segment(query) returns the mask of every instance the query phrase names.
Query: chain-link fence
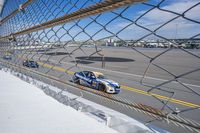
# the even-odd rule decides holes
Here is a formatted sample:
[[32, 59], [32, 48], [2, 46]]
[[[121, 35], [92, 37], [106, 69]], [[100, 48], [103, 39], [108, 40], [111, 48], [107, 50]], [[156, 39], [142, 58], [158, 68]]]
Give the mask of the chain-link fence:
[[[200, 76], [200, 38], [200, 18], [198, 14], [200, 10], [200, 0], [151, 0], [149, 1], [139, 0], [42, 0], [6, 0], [1, 14], [0, 31], [0, 48], [1, 62], [6, 63], [10, 66], [13, 66], [33, 72], [41, 76], [45, 76], [51, 79], [74, 86], [85, 92], [93, 96], [92, 100], [97, 96], [108, 100], [110, 107], [117, 103], [122, 105], [117, 110], [132, 116], [137, 117], [130, 113], [134, 110], [147, 117], [139, 119], [147, 124], [152, 124], [159, 125], [160, 121], [174, 124], [179, 128], [184, 128], [184, 131], [200, 132], [200, 118], [199, 114], [200, 86], [199, 82]], [[103, 73], [109, 78], [119, 82], [121, 86], [121, 93], [112, 95], [83, 86], [77, 85], [71, 82], [74, 72], [79, 72], [82, 71], [97, 71]], [[25, 60], [33, 60], [39, 64], [39, 68], [31, 69], [31, 70], [22, 65]], [[166, 128], [164, 123], [162, 127], [173, 132], [177, 131], [177, 129]], [[120, 108], [129, 108], [129, 111], [121, 111]]]

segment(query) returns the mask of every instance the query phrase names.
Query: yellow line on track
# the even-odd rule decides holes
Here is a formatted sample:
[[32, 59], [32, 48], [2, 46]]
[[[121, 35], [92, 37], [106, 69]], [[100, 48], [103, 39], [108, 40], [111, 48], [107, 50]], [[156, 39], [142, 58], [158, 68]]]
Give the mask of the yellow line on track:
[[64, 72], [68, 74], [73, 75], [74, 73], [74, 72], [67, 70], [63, 68], [57, 66], [53, 66], [42, 62], [38, 62], [38, 64], [44, 66], [42, 67], [50, 68], [57, 71]]
[[165, 100], [169, 100], [171, 102], [185, 106], [195, 108], [199, 108], [200, 106], [200, 105], [195, 104], [187, 102], [180, 100], [176, 100], [178, 99], [171, 98], [157, 94], [153, 93], [149, 93], [145, 91], [130, 87], [122, 85], [121, 87], [125, 90], [131, 91], [141, 94], [148, 96], [154, 96], [158, 98], [158, 99]]
[[[148, 96], [153, 96], [157, 98], [163, 100], [167, 100], [165, 101], [169, 100], [170, 102], [185, 106], [193, 108], [200, 108], [200, 105], [195, 104], [188, 102], [184, 102], [186, 101], [179, 100], [172, 98], [168, 97], [153, 93], [149, 93], [145, 91], [130, 87], [123, 85], [121, 85], [121, 88], [125, 90], [131, 91], [136, 93]], [[41, 62], [38, 62], [38, 64], [42, 65], [44, 67], [52, 69], [57, 71], [64, 72], [68, 74], [73, 75], [74, 73], [75, 72], [71, 71], [65, 69], [61, 67], [56, 66], [52, 66], [52, 65]]]

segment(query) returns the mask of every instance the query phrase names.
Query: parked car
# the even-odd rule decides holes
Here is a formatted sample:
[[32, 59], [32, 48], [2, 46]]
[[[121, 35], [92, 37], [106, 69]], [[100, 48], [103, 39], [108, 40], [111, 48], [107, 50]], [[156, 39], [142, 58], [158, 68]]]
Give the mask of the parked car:
[[94, 89], [106, 92], [107, 93], [116, 94], [120, 92], [120, 87], [119, 83], [116, 82], [106, 78], [103, 74], [99, 72], [87, 71], [82, 71], [80, 72], [76, 72], [73, 77], [73, 82], [78, 84], [86, 86], [91, 88]]
[[32, 68], [38, 68], [39, 66], [37, 62], [32, 60], [26, 60], [23, 62], [23, 66], [29, 67]]

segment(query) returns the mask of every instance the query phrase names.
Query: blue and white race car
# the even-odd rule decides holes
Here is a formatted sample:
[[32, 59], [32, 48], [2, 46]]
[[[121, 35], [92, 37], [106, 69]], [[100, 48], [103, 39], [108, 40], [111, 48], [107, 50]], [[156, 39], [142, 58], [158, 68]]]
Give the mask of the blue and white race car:
[[105, 77], [102, 73], [98, 72], [88, 71], [80, 71], [82, 72], [78, 72], [74, 73], [74, 75], [72, 79], [74, 83], [76, 83], [82, 85], [87, 86], [94, 89], [106, 92], [107, 93], [116, 94], [120, 92], [120, 85], [117, 83], [113, 81], [106, 78]]
[[24, 61], [23, 62], [23, 66], [29, 67], [32, 68], [38, 68], [39, 66], [37, 62], [32, 60], [26, 60]]

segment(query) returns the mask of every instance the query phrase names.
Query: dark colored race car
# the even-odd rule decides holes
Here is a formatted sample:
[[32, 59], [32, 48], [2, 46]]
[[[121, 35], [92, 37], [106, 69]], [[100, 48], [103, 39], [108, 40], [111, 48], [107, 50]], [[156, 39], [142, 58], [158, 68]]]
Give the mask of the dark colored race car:
[[23, 62], [23, 66], [29, 67], [32, 68], [38, 68], [39, 66], [37, 62], [32, 60], [26, 60]]
[[12, 57], [9, 55], [4, 55], [3, 58], [5, 60], [12, 60]]
[[12, 60], [12, 54], [10, 52], [6, 52], [4, 56], [3, 57], [4, 60]]
[[106, 78], [103, 74], [99, 72], [87, 71], [83, 71], [79, 72], [76, 72], [73, 77], [73, 82], [78, 84], [86, 86], [91, 88], [94, 89], [106, 92], [107, 93], [116, 94], [120, 92], [120, 87], [119, 83], [117, 83], [113, 81]]

